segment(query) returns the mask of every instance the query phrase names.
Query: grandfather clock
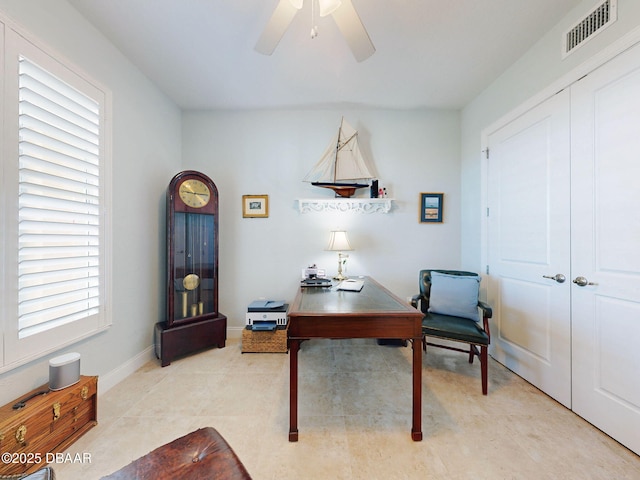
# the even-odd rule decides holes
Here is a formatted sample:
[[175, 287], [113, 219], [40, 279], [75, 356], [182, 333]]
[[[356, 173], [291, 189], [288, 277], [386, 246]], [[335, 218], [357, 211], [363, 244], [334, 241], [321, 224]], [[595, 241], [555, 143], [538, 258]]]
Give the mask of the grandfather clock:
[[166, 290], [166, 321], [156, 324], [156, 353], [163, 367], [169, 365], [174, 358], [212, 347], [225, 347], [227, 317], [218, 311], [218, 193], [215, 185], [205, 174], [189, 170], [178, 173], [171, 181], [167, 190], [167, 267]]

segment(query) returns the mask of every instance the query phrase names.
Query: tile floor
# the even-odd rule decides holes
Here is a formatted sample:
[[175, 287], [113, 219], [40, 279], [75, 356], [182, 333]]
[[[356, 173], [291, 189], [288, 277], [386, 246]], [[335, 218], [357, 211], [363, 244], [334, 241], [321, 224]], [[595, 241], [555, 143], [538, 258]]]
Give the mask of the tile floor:
[[95, 479], [114, 471], [163, 444], [203, 426], [213, 426], [226, 438], [255, 480], [325, 479], [640, 479], [640, 458], [491, 359], [488, 396], [482, 397], [478, 364], [468, 365], [466, 355], [433, 348], [423, 360], [423, 442], [413, 442], [410, 437], [411, 419], [411, 348], [377, 346], [373, 340], [304, 342], [300, 355], [299, 443], [288, 443], [288, 354], [242, 354], [240, 340], [230, 340], [224, 349], [214, 349], [175, 361], [163, 369], [154, 360], [100, 397], [98, 408], [100, 423], [66, 452], [90, 454], [91, 463], [55, 465], [58, 480]]

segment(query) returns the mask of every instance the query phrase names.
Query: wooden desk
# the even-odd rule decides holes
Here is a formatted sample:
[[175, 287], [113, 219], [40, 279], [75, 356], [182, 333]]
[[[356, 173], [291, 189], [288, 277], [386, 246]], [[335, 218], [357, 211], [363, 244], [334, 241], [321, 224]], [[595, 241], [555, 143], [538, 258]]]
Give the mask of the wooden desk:
[[297, 415], [298, 411], [298, 351], [302, 341], [314, 338], [342, 339], [361, 338], [411, 339], [413, 354], [413, 386], [412, 427], [411, 434], [414, 441], [422, 441], [421, 420], [421, 389], [422, 355], [421, 345], [422, 331], [422, 313], [400, 299], [370, 277], [366, 277], [364, 287], [361, 292], [339, 291], [335, 288], [305, 287], [300, 289], [289, 310], [288, 344], [290, 351], [290, 418], [289, 441], [298, 441]]

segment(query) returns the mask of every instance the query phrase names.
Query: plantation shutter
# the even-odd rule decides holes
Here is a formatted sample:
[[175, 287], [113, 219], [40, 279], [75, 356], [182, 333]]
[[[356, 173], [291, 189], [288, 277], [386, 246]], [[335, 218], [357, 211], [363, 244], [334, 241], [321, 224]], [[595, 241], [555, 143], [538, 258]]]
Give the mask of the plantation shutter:
[[99, 149], [100, 119], [100, 104], [21, 55], [19, 59], [19, 185], [18, 246], [19, 250], [18, 279], [18, 336], [24, 338], [78, 320], [98, 314], [101, 300], [100, 293], [100, 242], [101, 223]]

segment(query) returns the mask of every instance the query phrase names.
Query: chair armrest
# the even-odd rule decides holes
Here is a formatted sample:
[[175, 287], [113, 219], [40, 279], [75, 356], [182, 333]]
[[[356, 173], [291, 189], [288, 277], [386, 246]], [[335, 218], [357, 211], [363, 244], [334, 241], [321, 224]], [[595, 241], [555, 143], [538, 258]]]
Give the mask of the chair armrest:
[[423, 296], [420, 294], [418, 294], [411, 297], [411, 301], [410, 302], [411, 306], [417, 309], [420, 309], [420, 304], [423, 299]]
[[478, 300], [478, 306], [482, 311], [483, 320], [482, 318], [483, 325], [483, 329], [489, 338], [489, 344], [491, 338], [489, 321], [488, 319], [492, 317], [492, 310], [490, 306], [486, 303]]
[[492, 309], [490, 305], [482, 301], [478, 301], [478, 307], [482, 309], [483, 318], [492, 318]]

